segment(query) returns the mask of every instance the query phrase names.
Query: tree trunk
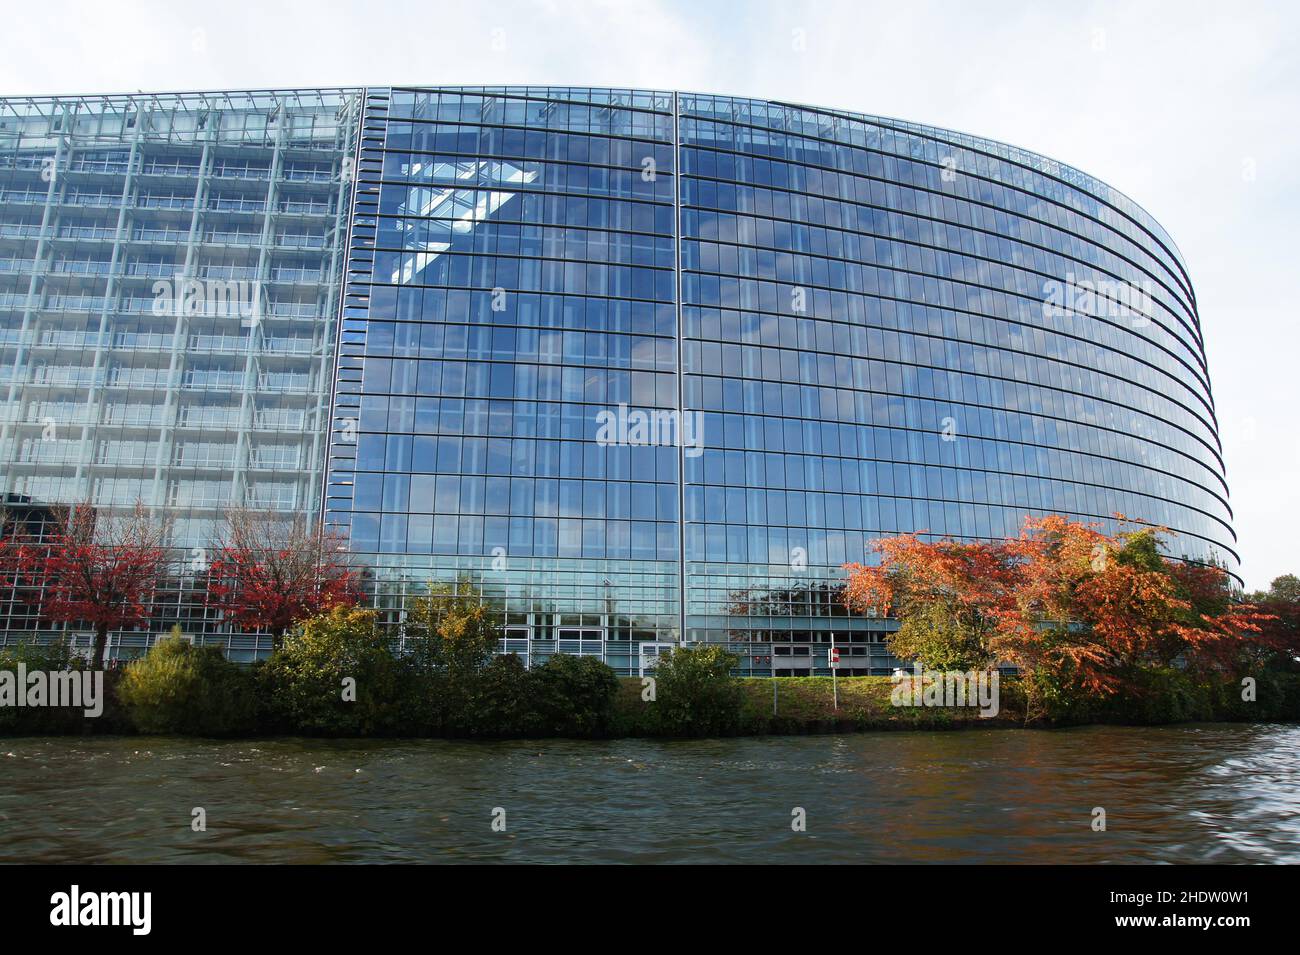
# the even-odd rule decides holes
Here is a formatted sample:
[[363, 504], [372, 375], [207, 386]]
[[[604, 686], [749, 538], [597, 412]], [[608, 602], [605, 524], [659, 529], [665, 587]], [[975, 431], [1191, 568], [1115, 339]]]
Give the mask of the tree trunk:
[[101, 669], [106, 668], [106, 662], [105, 658], [106, 654], [108, 633], [108, 625], [98, 625], [96, 628], [93, 655], [93, 662]]

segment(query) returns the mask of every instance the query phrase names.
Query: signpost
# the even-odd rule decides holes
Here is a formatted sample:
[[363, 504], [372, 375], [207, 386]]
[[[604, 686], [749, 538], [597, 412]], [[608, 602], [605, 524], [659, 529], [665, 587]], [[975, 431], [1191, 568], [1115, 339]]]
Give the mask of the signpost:
[[837, 712], [838, 708], [837, 673], [839, 662], [839, 650], [833, 645], [829, 648], [828, 655], [828, 664], [832, 673], [833, 701], [833, 707]]

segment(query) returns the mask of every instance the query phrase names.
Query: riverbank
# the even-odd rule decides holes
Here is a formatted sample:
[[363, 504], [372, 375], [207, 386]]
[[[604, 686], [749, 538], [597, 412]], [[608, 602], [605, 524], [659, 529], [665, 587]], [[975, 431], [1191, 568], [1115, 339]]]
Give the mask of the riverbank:
[[[1124, 691], [1107, 697], [1038, 689], [1029, 700], [1020, 678], [972, 675], [962, 695], [935, 699], [937, 685], [883, 677], [740, 678], [729, 675], [735, 659], [717, 647], [684, 648], [660, 663], [653, 681], [618, 676], [598, 659], [560, 654], [530, 669], [515, 656], [487, 656], [477, 668], [422, 667], [418, 659], [395, 656], [380, 642], [360, 653], [339, 642], [316, 641], [251, 667], [230, 663], [214, 650], [167, 639], [124, 669], [110, 670], [92, 684], [102, 688], [86, 708], [54, 704], [29, 685], [19, 706], [16, 692], [0, 693], [0, 736], [132, 735], [251, 739], [279, 737], [373, 738], [683, 738], [813, 734], [884, 730], [931, 730], [1233, 722], [1300, 722], [1300, 672], [1262, 668], [1256, 677], [1198, 676], [1180, 669], [1144, 669], [1127, 674]], [[0, 673], [75, 676], [81, 665], [57, 648], [28, 648], [0, 655]]]
[[1300, 723], [1300, 674], [1272, 673], [1260, 677], [1256, 701], [1241, 701], [1230, 684], [1216, 686], [1173, 677], [1139, 695], [1066, 706], [1051, 716], [1040, 713], [1028, 715], [1023, 691], [1014, 676], [1000, 681], [996, 712], [982, 711], [979, 706], [900, 706], [893, 703], [894, 682], [888, 677], [850, 677], [838, 679], [834, 688], [830, 677], [762, 678], [732, 678], [739, 695], [738, 715], [725, 729], [694, 732], [688, 726], [665, 729], [639, 677], [620, 677], [605, 726], [584, 731], [547, 731], [536, 726], [522, 731], [429, 733], [396, 731], [390, 728], [367, 732], [304, 730], [268, 720], [242, 724], [237, 731], [215, 733], [180, 727], [137, 726], [116, 696], [114, 678], [101, 719], [83, 719], [80, 714], [50, 710], [0, 710], [0, 736], [147, 735], [162, 732], [172, 736], [227, 737], [258, 739], [294, 735], [347, 739], [369, 736], [381, 738], [589, 738], [610, 739], [809, 735], [851, 732], [1005, 729], [1041, 729], [1109, 725], [1153, 726], [1192, 723]]
[[[1016, 677], [1001, 680], [996, 713], [982, 715], [979, 706], [898, 706], [893, 703], [894, 680], [884, 676], [839, 678], [833, 688], [831, 677], [737, 678], [742, 691], [740, 719], [734, 735], [792, 735], [865, 731], [1018, 728], [1045, 728], [1091, 725], [1161, 725], [1196, 722], [1300, 722], [1300, 673], [1264, 673], [1257, 681], [1255, 701], [1242, 701], [1234, 683], [1213, 684], [1194, 681], [1183, 674], [1164, 672], [1152, 675], [1149, 686], [1133, 696], [1060, 707], [1055, 713], [1028, 713], [1024, 691]], [[651, 703], [642, 700], [642, 682], [637, 678], [621, 678], [610, 735], [631, 737], [658, 736]]]

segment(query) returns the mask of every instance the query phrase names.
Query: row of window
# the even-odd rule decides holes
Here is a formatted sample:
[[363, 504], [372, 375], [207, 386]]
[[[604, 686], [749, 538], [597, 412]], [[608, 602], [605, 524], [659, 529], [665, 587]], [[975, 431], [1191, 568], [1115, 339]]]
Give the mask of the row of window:
[[[1096, 432], [1087, 425], [1013, 413], [1001, 409], [954, 406], [933, 400], [872, 396], [880, 399], [884, 423], [900, 418], [898, 428], [799, 418], [808, 412], [805, 393], [733, 379], [687, 380], [687, 406], [706, 409], [682, 438], [698, 439], [698, 448], [745, 451], [747, 455], [781, 452], [930, 465], [970, 467], [1149, 490], [1160, 497], [1184, 501], [1213, 514], [1227, 514], [1221, 477], [1154, 442], [1120, 431]], [[606, 407], [567, 403], [373, 395], [361, 396], [355, 425], [361, 434], [404, 432], [428, 436], [562, 439], [575, 445], [597, 440]], [[580, 459], [586, 474], [605, 476], [628, 466], [629, 447], [589, 445]], [[1101, 439], [1089, 454], [1085, 433]], [[782, 407], [785, 396], [796, 400], [789, 409]], [[775, 413], [768, 413], [768, 390]], [[781, 417], [786, 409], [795, 417]]]
[[[983, 408], [1062, 419], [1104, 431], [1122, 431], [1138, 454], [1153, 454], [1147, 443], [1162, 444], [1215, 471], [1214, 433], [1201, 424], [1202, 439], [1175, 428], [1164, 418], [1127, 407], [1097, 383], [1100, 398], [1048, 385], [991, 377], [1002, 369], [991, 367], [988, 375], [963, 374], [880, 361], [826, 360], [836, 386], [801, 383], [796, 353], [786, 352], [791, 368], [779, 362], [733, 387], [731, 394], [742, 399], [748, 389], [754, 400], [744, 411], [856, 424], [906, 426], [1004, 438], [1009, 435], [980, 431], [977, 416]], [[677, 405], [677, 376], [673, 373], [498, 361], [480, 362], [365, 358], [359, 362], [364, 393], [415, 398], [442, 394], [473, 399], [562, 402], [584, 402], [591, 405], [585, 436], [596, 438], [601, 412], [619, 405], [672, 408]], [[685, 396], [687, 409], [741, 411], [742, 407], [724, 405], [725, 381], [716, 375], [723, 363], [718, 360], [711, 376], [686, 375]], [[1108, 436], [1099, 435], [1080, 449], [1097, 451]], [[945, 399], [906, 399], [907, 394], [944, 395]], [[744, 375], [744, 361], [734, 361], [729, 371]], [[287, 387], [293, 375], [280, 371], [275, 378]], [[672, 367], [671, 355], [665, 353], [660, 367]], [[1024, 367], [1012, 365], [1006, 371], [1024, 373]], [[669, 352], [672, 343], [661, 339], [663, 352]], [[217, 374], [221, 365], [213, 364], [206, 373]], [[705, 433], [703, 443], [717, 447]]]
[[872, 155], [880, 155], [880, 169], [888, 180], [924, 186], [939, 172], [939, 182], [956, 184], [966, 177], [982, 198], [1002, 208], [1041, 206], [1047, 214], [1058, 216], [1100, 246], [1131, 246], [1135, 253], [1154, 257], [1185, 290], [1189, 288], [1183, 268], [1166, 234], [1154, 220], [1126, 197], [1093, 178], [1048, 159], [1013, 147], [960, 133], [891, 120], [784, 107], [775, 125], [770, 104], [693, 95], [684, 96], [680, 124], [682, 143], [705, 143], [727, 151], [804, 162], [814, 155], [824, 168], [867, 173]]
[[[1150, 493], [1000, 472], [775, 455], [726, 458], [706, 452], [701, 465], [688, 459], [685, 492], [687, 521], [863, 529], [873, 528], [874, 500], [886, 497], [911, 497], [944, 505], [962, 501], [1005, 506], [1017, 509], [1104, 517], [1117, 512], [1212, 539], [1231, 536], [1226, 514], [1215, 520], [1185, 504], [1164, 500]], [[389, 474], [354, 472], [351, 509], [397, 513], [480, 514], [674, 520], [678, 512], [675, 486], [665, 474], [623, 470], [561, 478], [560, 448], [539, 469], [526, 453], [507, 461], [510, 442], [481, 440], [478, 454], [462, 457], [459, 441], [416, 437], [430, 446], [428, 461]], [[498, 460], [491, 459], [493, 444], [502, 449]]]
[[[1055, 332], [1085, 334], [1104, 348], [1132, 355], [1186, 382], [1191, 369], [1151, 336], [1160, 326], [1122, 305], [1062, 285], [1060, 307], [1045, 299], [1041, 275], [1033, 279], [1011, 267], [971, 259], [975, 274], [929, 275], [891, 268], [818, 259], [828, 271], [805, 283], [778, 282], [764, 278], [691, 271], [682, 273], [682, 302], [685, 307], [719, 307], [859, 325], [866, 324], [873, 313], [898, 312], [900, 304], [1010, 320]], [[426, 296], [430, 288], [413, 289], [408, 313], [437, 321], [444, 313], [452, 320], [519, 321], [519, 309], [552, 296], [604, 296], [674, 302], [674, 275], [669, 269], [523, 257], [472, 254], [447, 250], [435, 252], [375, 252], [375, 275], [390, 285], [442, 286], [438, 295]], [[1166, 388], [1167, 381], [1147, 371], [1151, 380]], [[437, 307], [440, 300], [450, 304], [445, 313]], [[390, 317], [381, 309], [374, 317]]]
[[[428, 514], [352, 514], [349, 537], [360, 552], [414, 555], [452, 554], [509, 560], [537, 557], [676, 561], [680, 552], [678, 523], [597, 519], [505, 517]], [[1016, 535], [1026, 512], [997, 506], [883, 499], [877, 501], [880, 529], [872, 532], [815, 528], [685, 524], [686, 560], [788, 566], [796, 559], [819, 574], [848, 562], [865, 560], [872, 538], [922, 528], [937, 536], [983, 538]], [[1222, 559], [1223, 551], [1212, 543], [1184, 534], [1176, 541], [1179, 555], [1201, 560]]]
[[[897, 239], [916, 235], [925, 219], [956, 225], [1006, 239], [1018, 235], [1014, 224], [1023, 219], [1026, 230], [1042, 223], [1042, 203], [1031, 201], [1008, 207], [981, 197], [968, 200], [954, 195], [954, 189], [937, 182], [942, 171], [932, 167], [933, 193], [892, 179], [831, 179], [843, 185], [840, 192], [796, 191], [757, 185], [746, 179], [703, 179], [684, 173], [681, 198], [684, 205], [735, 214], [748, 214], [867, 234], [887, 226]], [[1126, 258], [1112, 256], [1115, 272], [1150, 282], [1169, 303], [1167, 307], [1195, 342], [1193, 313], [1186, 301], [1170, 292], [1166, 269], [1139, 269]], [[1068, 232], [1059, 235], [1048, 233], [1044, 246], [1083, 261], [1089, 244]], [[776, 167], [803, 172], [799, 167]]]
[[[745, 485], [697, 484], [689, 480], [685, 488], [686, 520], [694, 522], [871, 529], [875, 497], [909, 497], [937, 502], [972, 501], [1032, 509], [1103, 516], [1106, 506], [1157, 523], [1177, 526], [1209, 538], [1230, 531], [1225, 518], [1215, 524], [1188, 507], [1139, 492], [1050, 480], [1030, 475], [904, 465], [883, 466], [854, 462], [852, 471], [870, 482], [846, 493], [796, 489], [808, 479], [837, 473], [831, 461], [777, 457], [754, 461], [771, 467], [746, 468]], [[449, 453], [428, 464], [436, 473], [354, 473], [351, 506], [352, 510], [456, 515], [547, 516], [675, 521], [678, 511], [676, 484], [637, 481], [647, 475], [622, 471], [566, 479], [539, 477], [521, 459], [516, 477], [469, 467], [458, 477], [460, 458]], [[203, 448], [188, 448], [198, 455]]]
[[[817, 166], [901, 182], [915, 190], [926, 185], [951, 195], [970, 196], [1008, 210], [1017, 206], [1016, 193], [986, 180], [990, 177], [1019, 180], [1025, 171], [975, 154], [961, 155], [960, 177], [936, 155], [921, 164], [907, 157], [809, 139], [796, 139], [791, 130], [750, 129], [698, 120], [688, 115], [682, 119], [682, 149], [686, 172], [761, 185], [770, 182], [813, 194], [841, 195], [832, 182], [841, 174], [823, 173]], [[555, 160], [628, 166], [640, 165], [648, 152], [659, 170], [669, 169], [670, 148], [666, 143], [638, 142], [612, 137], [567, 134], [567, 122], [575, 108], [584, 119], [577, 127], [587, 129], [587, 107], [551, 103], [544, 108], [502, 98], [487, 100], [473, 112], [474, 125], [389, 122], [387, 145], [394, 164], [411, 163], [414, 157], [402, 157], [404, 147], [484, 158], [513, 158], [519, 160]], [[1090, 218], [1059, 205], [1046, 210], [1088, 234], [1096, 246], [1121, 248], [1166, 273], [1177, 284], [1182, 284], [1182, 272], [1172, 258], [1158, 259], [1149, 254], [1150, 236], [1119, 215], [1101, 215], [1111, 228], [1102, 230], [1093, 217], [1100, 211], [1095, 200], [1076, 202]], [[513, 112], [522, 125], [544, 118], [556, 126], [535, 130], [481, 125], [492, 120], [482, 114]], [[1035, 176], [1038, 194], [1061, 201], [1061, 184]], [[620, 119], [641, 118], [636, 114], [614, 110], [602, 114], [597, 129], [610, 129]], [[1044, 204], [1036, 198], [1023, 203], [1041, 211]], [[866, 135], [880, 133], [875, 127], [858, 127]], [[1018, 181], [1018, 189], [1032, 188]], [[453, 109], [459, 115], [460, 99]]]
[[[719, 342], [734, 349], [748, 345], [939, 364], [954, 370], [986, 372], [981, 350], [968, 345], [985, 345], [1072, 364], [1066, 374], [1089, 374], [1091, 368], [1127, 380], [1194, 409], [1206, 419], [1211, 413], [1204, 393], [1188, 385], [1188, 369], [1157, 350], [1156, 355], [1182, 373], [1159, 372], [1107, 338], [1117, 330], [1084, 318], [1067, 316], [1044, 328], [1041, 306], [1020, 304], [1021, 314], [1012, 319], [877, 298], [863, 298], [850, 323], [786, 314], [776, 315], [684, 306], [684, 336]], [[621, 341], [609, 335], [642, 328], [656, 335], [673, 336], [673, 314], [671, 308], [609, 299], [483, 291], [373, 287], [365, 353], [380, 356], [498, 358], [596, 364]], [[1023, 376], [1032, 363], [1014, 355], [1013, 376]], [[373, 320], [382, 318], [422, 324], [408, 329]], [[534, 329], [568, 328], [561, 339]], [[1202, 427], [1186, 418], [1185, 427]], [[577, 329], [589, 329], [585, 338]]]
[[1213, 452], [1219, 449], [1213, 424], [1149, 387], [1041, 355], [905, 333], [885, 332], [872, 336], [882, 347], [864, 353], [879, 357], [857, 359], [846, 354], [801, 351], [731, 344], [724, 341], [686, 341], [683, 345], [683, 371], [689, 375], [737, 377], [752, 381], [791, 383], [806, 386], [859, 391], [886, 390], [886, 384], [902, 380], [905, 394], [920, 394], [957, 402], [972, 401], [982, 392], [992, 392], [996, 403], [1003, 382], [1029, 385], [1061, 397], [1048, 399], [1068, 401], [1086, 395], [1086, 406], [1094, 410], [1086, 420], [1102, 421], [1129, 420], [1142, 432], [1142, 417], [1187, 431]]
[[[941, 366], [952, 371], [976, 372], [980, 368], [965, 346], [981, 345], [1074, 366], [1082, 374], [1101, 373], [1138, 383], [1164, 394], [1198, 415], [1213, 420], [1213, 411], [1206, 392], [1191, 385], [1185, 366], [1179, 376], [1154, 368], [1132, 354], [1099, 345], [1094, 321], [1068, 316], [1052, 329], [1019, 321], [887, 300], [871, 300], [860, 325], [791, 316], [778, 316], [690, 306], [683, 308], [683, 338], [722, 343], [724, 347], [751, 346], [893, 360]], [[484, 358], [497, 356], [470, 351], [465, 357]]]
[[[682, 210], [683, 236], [778, 251], [802, 252], [852, 261], [903, 259], [897, 244], [904, 243], [922, 250], [945, 249], [1019, 265], [1030, 261], [1038, 271], [1060, 276], [1071, 272], [1080, 276], [1118, 277], [1141, 288], [1151, 287], [1153, 296], [1164, 288], [1152, 282], [1126, 260], [1075, 237], [1062, 237], [1056, 241], [1041, 223], [1016, 219], [988, 222], [986, 216], [962, 215], [962, 208], [957, 206], [937, 217], [908, 215], [898, 211], [861, 206], [840, 214], [853, 224], [819, 225], [800, 219], [793, 220], [733, 211], [687, 207]], [[1056, 272], [1048, 263], [1065, 266]], [[994, 231], [1004, 225], [1006, 232]]]

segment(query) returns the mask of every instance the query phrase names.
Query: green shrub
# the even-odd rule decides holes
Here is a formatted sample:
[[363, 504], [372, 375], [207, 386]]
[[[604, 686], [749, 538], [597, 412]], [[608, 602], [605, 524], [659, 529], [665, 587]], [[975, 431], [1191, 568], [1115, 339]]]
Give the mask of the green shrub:
[[426, 662], [409, 655], [399, 660], [402, 691], [399, 702], [397, 719], [403, 729], [400, 734], [421, 737], [441, 737], [452, 731], [453, 714], [463, 709], [464, 701], [460, 694], [453, 706], [449, 675], [445, 671], [428, 666]]
[[585, 737], [605, 735], [611, 724], [615, 699], [621, 684], [613, 669], [595, 657], [558, 654], [530, 671], [529, 675], [538, 731], [550, 735]]
[[307, 735], [351, 736], [398, 735], [411, 732], [403, 720], [405, 699], [412, 691], [408, 668], [393, 654], [376, 624], [375, 612], [353, 608], [338, 608], [305, 620], [299, 632], [290, 635], [258, 672], [258, 680], [268, 705], [267, 714], [276, 730]]
[[1172, 668], [1141, 668], [1128, 673], [1125, 688], [1110, 696], [1097, 699], [1091, 708], [1093, 718], [1100, 722], [1139, 725], [1153, 725], [1215, 719], [1211, 688], [1185, 671]]
[[1300, 721], [1300, 674], [1273, 669], [1261, 668], [1257, 672], [1241, 674], [1255, 678], [1254, 700], [1248, 701], [1242, 699], [1243, 687], [1240, 677], [1225, 677], [1214, 682], [1210, 689], [1218, 719], [1237, 721]]
[[531, 675], [517, 655], [513, 653], [494, 657], [481, 669], [461, 673], [456, 677], [458, 706], [448, 714], [448, 729], [456, 735], [504, 737], [536, 735], [538, 722], [533, 700]]
[[[111, 732], [120, 728], [121, 721], [114, 695], [115, 674], [110, 671], [105, 674], [103, 694], [103, 710], [100, 716], [92, 718], [85, 717], [85, 708], [46, 706], [33, 707], [5, 705], [0, 707], [0, 736], [77, 734], [92, 731]], [[17, 692], [26, 692], [26, 688], [16, 685], [19, 664], [23, 664], [27, 673], [38, 671], [52, 673], [90, 669], [90, 664], [83, 658], [74, 654], [65, 642], [57, 641], [49, 644], [26, 642], [0, 649], [0, 671], [11, 672]]]
[[677, 736], [707, 736], [734, 733], [740, 726], [745, 692], [739, 680], [730, 676], [730, 671], [738, 665], [739, 658], [717, 645], [702, 644], [694, 647], [679, 647], [659, 659], [654, 671], [656, 700], [648, 704], [651, 726], [660, 733]]
[[[469, 713], [471, 709], [494, 726], [500, 725], [500, 716], [486, 702], [493, 691], [481, 679], [496, 657], [500, 620], [499, 613], [483, 599], [480, 591], [465, 577], [453, 584], [430, 584], [428, 594], [412, 598], [406, 605], [404, 628], [407, 653], [401, 661], [410, 681], [403, 706], [404, 718], [411, 731], [425, 735], [468, 734], [480, 732]], [[490, 679], [497, 682], [514, 678], [499, 670]]]
[[1037, 671], [1003, 683], [1004, 708], [1019, 712], [1028, 707], [1029, 722], [1044, 722], [1051, 725], [1113, 724], [1150, 725], [1202, 721], [1295, 721], [1300, 718], [1300, 675], [1264, 669], [1254, 675], [1257, 681], [1255, 702], [1242, 701], [1240, 678], [1225, 675], [1201, 674], [1176, 668], [1135, 668], [1127, 673], [1124, 688], [1109, 696], [1086, 693], [1071, 685], [1064, 685], [1047, 671]]
[[209, 736], [226, 736], [250, 733], [257, 728], [256, 688], [251, 670], [229, 662], [217, 648], [194, 646], [181, 636], [177, 627], [170, 636], [157, 642], [145, 656], [128, 665], [118, 687], [118, 697], [133, 725], [141, 732]]

